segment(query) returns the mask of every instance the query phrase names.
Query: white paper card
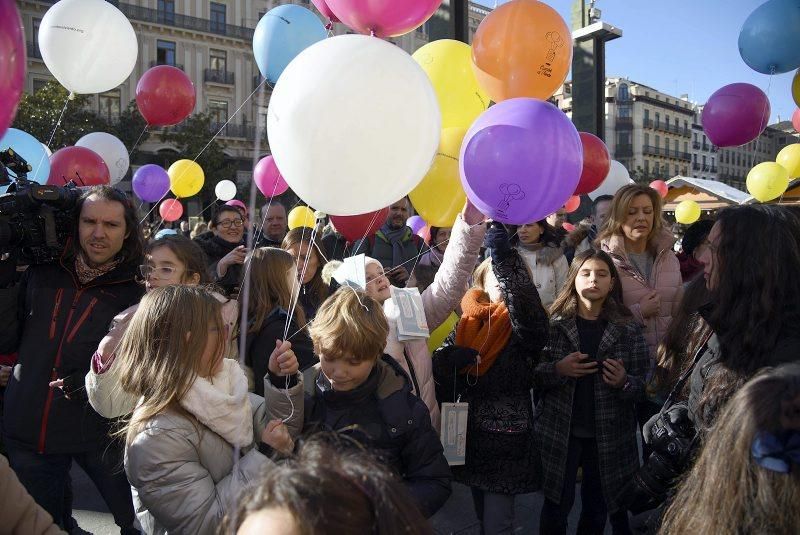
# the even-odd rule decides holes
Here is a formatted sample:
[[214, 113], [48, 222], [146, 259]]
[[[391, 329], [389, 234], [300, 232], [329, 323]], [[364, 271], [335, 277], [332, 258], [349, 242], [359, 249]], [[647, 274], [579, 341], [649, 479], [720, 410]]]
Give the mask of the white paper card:
[[366, 291], [365, 257], [364, 253], [351, 257], [345, 258], [334, 274], [335, 280], [341, 285], [345, 285]]
[[430, 336], [421, 296], [417, 288], [399, 288], [391, 286], [391, 299], [397, 319], [398, 340], [402, 341], [406, 341], [414, 339], [426, 339]]
[[468, 403], [442, 403], [441, 408], [441, 428], [440, 437], [444, 450], [444, 454], [450, 466], [465, 465], [465, 454], [468, 416]]

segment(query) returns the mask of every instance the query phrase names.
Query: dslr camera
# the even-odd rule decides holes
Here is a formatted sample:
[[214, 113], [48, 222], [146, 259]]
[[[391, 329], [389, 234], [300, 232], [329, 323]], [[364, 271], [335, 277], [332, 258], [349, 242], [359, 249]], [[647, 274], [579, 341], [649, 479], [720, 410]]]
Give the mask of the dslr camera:
[[27, 179], [27, 173], [31, 171], [31, 165], [11, 148], [0, 152], [0, 186], [8, 186], [7, 193], [0, 195], [0, 261], [8, 265], [31, 265], [51, 263], [59, 259], [71, 234], [74, 223], [74, 210], [81, 191], [73, 184], [63, 187], [37, 184]]

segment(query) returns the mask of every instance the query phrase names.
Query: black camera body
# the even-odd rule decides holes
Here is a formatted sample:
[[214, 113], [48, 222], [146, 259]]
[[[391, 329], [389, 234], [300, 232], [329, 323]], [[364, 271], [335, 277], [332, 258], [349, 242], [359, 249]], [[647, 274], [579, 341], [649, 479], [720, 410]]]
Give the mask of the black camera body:
[[[0, 261], [11, 262], [17, 265], [31, 265], [51, 263], [59, 259], [71, 235], [74, 224], [74, 210], [81, 192], [74, 184], [64, 187], [41, 185], [27, 180], [27, 174], [31, 169], [29, 164], [18, 154], [11, 149], [0, 152], [0, 186], [8, 186], [7, 192], [0, 196]], [[10, 178], [9, 171], [14, 173], [15, 179]]]

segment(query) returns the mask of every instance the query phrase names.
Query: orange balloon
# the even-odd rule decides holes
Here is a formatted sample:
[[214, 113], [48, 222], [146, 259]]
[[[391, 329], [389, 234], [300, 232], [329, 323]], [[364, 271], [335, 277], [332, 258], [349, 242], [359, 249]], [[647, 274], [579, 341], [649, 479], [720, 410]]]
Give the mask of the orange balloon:
[[473, 68], [480, 87], [486, 91], [495, 103], [515, 97], [549, 98], [562, 85], [570, 69], [573, 51], [571, 33], [566, 23], [556, 10], [537, 0], [513, 0], [498, 7], [483, 20], [475, 34], [472, 46]]

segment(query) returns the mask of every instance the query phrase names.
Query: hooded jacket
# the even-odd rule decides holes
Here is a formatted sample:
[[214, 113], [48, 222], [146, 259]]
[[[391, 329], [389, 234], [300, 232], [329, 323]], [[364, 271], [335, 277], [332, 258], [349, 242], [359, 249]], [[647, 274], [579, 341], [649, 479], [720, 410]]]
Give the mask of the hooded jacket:
[[568, 270], [567, 260], [561, 247], [545, 246], [536, 251], [518, 245], [517, 249], [532, 275], [533, 281], [539, 294], [543, 306], [548, 309], [553, 302], [566, 281]]

